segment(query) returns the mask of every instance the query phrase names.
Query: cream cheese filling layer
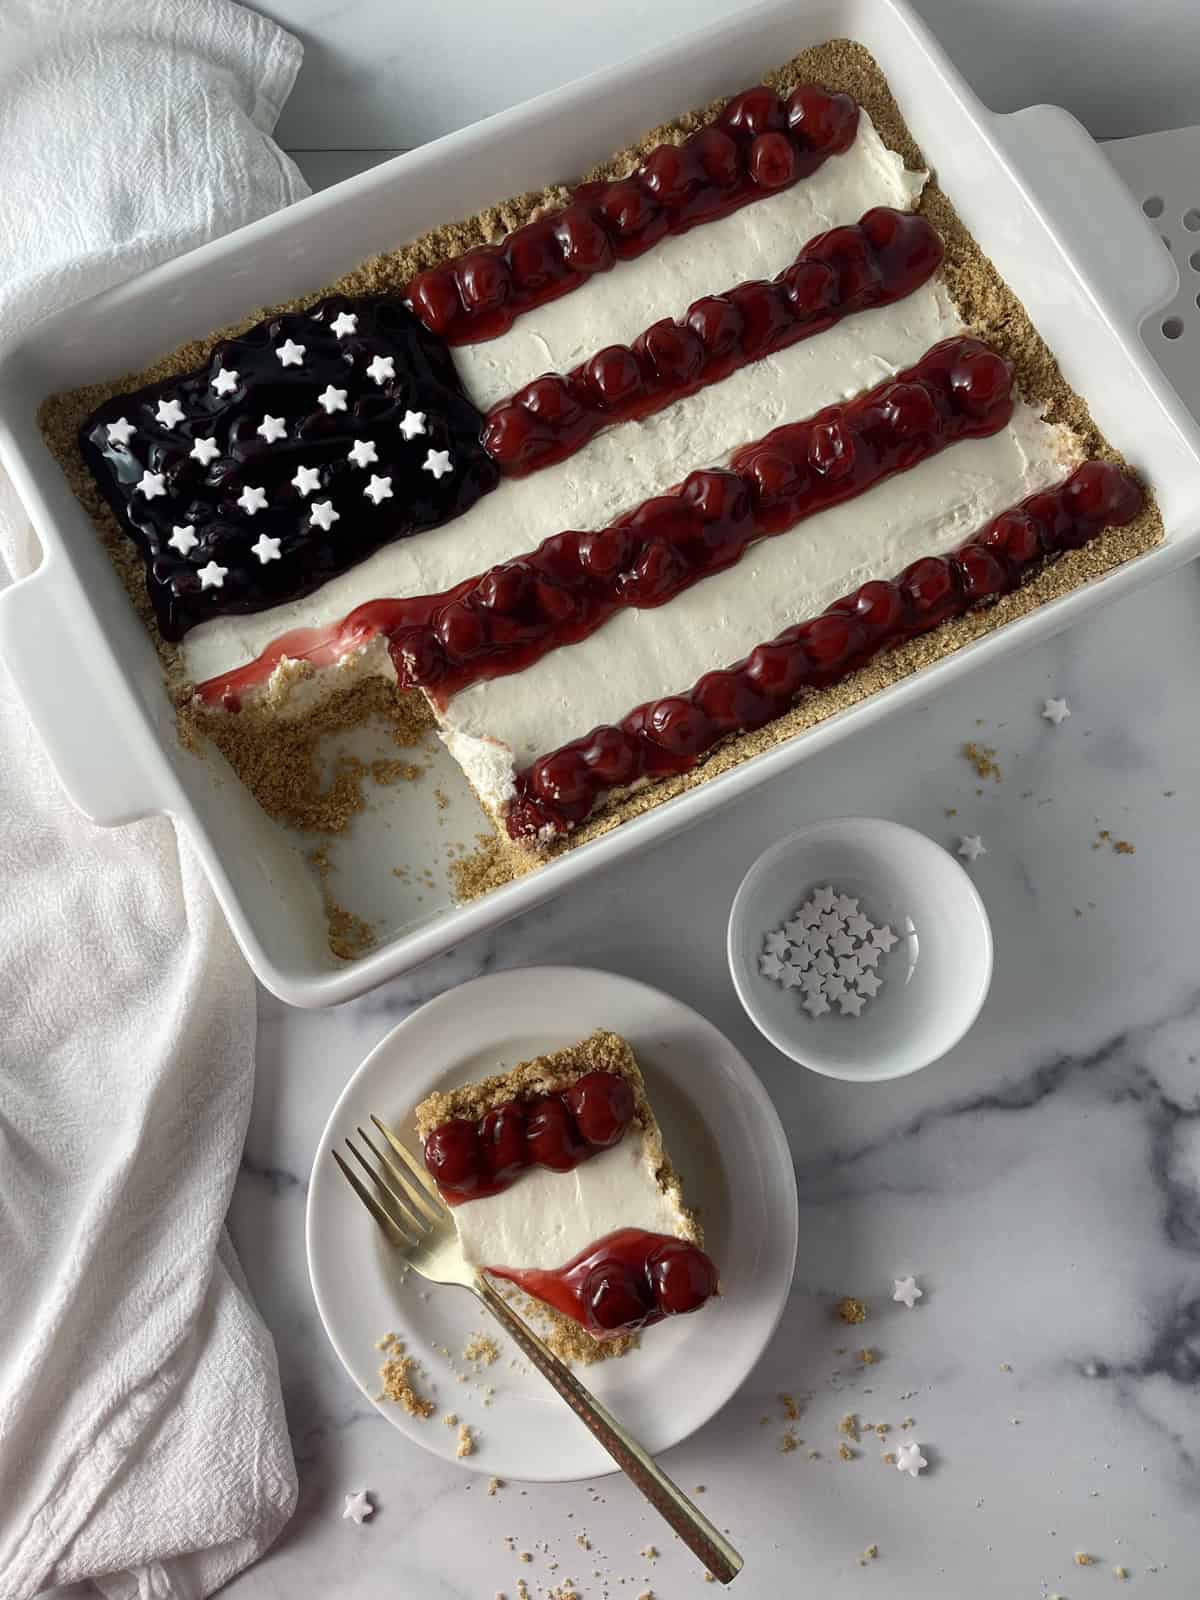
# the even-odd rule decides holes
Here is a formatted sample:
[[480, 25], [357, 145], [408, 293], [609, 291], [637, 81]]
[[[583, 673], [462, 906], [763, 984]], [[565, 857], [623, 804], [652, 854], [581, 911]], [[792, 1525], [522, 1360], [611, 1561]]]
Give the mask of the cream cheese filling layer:
[[934, 279], [900, 302], [852, 316], [822, 333], [745, 368], [640, 422], [629, 422], [601, 434], [574, 456], [521, 480], [506, 480], [453, 522], [387, 546], [305, 598], [252, 615], [218, 617], [191, 630], [182, 644], [188, 675], [197, 683], [246, 664], [284, 633], [298, 629], [333, 625], [367, 600], [439, 593], [497, 563], [522, 554], [563, 529], [596, 530], [648, 498], [672, 488], [692, 471], [725, 460], [732, 451], [784, 423], [799, 420], [829, 404], [872, 387], [916, 360], [935, 343], [963, 330], [960, 317], [940, 281]]
[[691, 1237], [690, 1225], [670, 1196], [659, 1188], [645, 1153], [642, 1135], [631, 1127], [620, 1142], [564, 1174], [533, 1167], [501, 1193], [454, 1207], [454, 1217], [466, 1258], [476, 1265], [555, 1269], [607, 1235], [621, 1228], [636, 1228], [655, 1233]]
[[705, 672], [731, 664], [793, 624], [811, 617], [870, 579], [891, 578], [920, 556], [946, 553], [996, 514], [1064, 477], [1083, 457], [1071, 431], [1045, 422], [1029, 404], [1019, 402], [1010, 425], [989, 439], [964, 441], [849, 501], [813, 516], [782, 535], [757, 542], [734, 567], [701, 581], [663, 607], [622, 610], [588, 639], [552, 652], [522, 672], [472, 685], [451, 699], [442, 716], [442, 737], [487, 806], [498, 812], [512, 795], [514, 771], [602, 724], [614, 723], [645, 701], [689, 689]]
[[484, 411], [545, 371], [565, 372], [611, 343], [628, 344], [653, 323], [667, 315], [681, 316], [697, 298], [725, 292], [743, 281], [773, 277], [791, 264], [803, 244], [826, 229], [855, 222], [877, 204], [909, 210], [920, 194], [929, 174], [905, 171], [902, 158], [884, 145], [865, 111], [861, 111], [855, 141], [845, 152], [829, 158], [812, 176], [775, 195], [752, 202], [724, 218], [700, 225], [683, 235], [666, 238], [640, 258], [618, 264], [569, 295], [523, 313], [508, 332], [494, 340], [455, 349], [455, 362], [471, 400]]

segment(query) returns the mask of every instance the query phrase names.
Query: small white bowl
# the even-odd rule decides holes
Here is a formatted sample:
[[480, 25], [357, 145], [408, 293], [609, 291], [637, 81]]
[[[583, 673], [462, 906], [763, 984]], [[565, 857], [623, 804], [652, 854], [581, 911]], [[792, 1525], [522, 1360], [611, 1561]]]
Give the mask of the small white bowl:
[[[994, 946], [986, 910], [970, 877], [950, 854], [920, 833], [887, 819], [834, 818], [808, 825], [768, 849], [751, 867], [733, 900], [728, 927], [728, 957], [733, 983], [745, 1010], [760, 1032], [785, 1055], [820, 1074], [846, 1080], [877, 1081], [905, 1076], [942, 1057], [966, 1034], [981, 1010], [990, 985]], [[813, 1018], [803, 1008], [803, 990], [786, 988], [758, 971], [766, 935], [786, 923], [819, 886], [861, 901], [861, 911], [877, 926], [888, 925], [899, 939], [875, 969], [883, 984], [858, 1017], [833, 1012]]]

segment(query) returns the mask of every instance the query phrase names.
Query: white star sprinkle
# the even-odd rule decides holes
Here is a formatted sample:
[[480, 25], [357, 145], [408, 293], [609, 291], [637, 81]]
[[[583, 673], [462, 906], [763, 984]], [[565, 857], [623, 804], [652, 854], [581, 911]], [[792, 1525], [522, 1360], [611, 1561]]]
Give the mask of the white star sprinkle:
[[265, 414], [256, 432], [265, 442], [270, 443], [285, 438], [287, 431], [285, 420], [279, 417], [274, 417], [269, 414]]
[[851, 916], [859, 913], [859, 900], [843, 895], [837, 895], [833, 908], [844, 921], [848, 920]]
[[818, 924], [818, 928], [822, 938], [829, 940], [842, 930], [842, 922], [836, 912], [830, 911], [821, 915]]
[[909, 1441], [905, 1441], [898, 1446], [896, 1465], [899, 1471], [906, 1472], [913, 1477], [917, 1477], [918, 1473], [928, 1466], [927, 1460], [921, 1455], [919, 1445]]
[[155, 473], [145, 470], [137, 486], [147, 499], [165, 495], [165, 473]]
[[407, 441], [418, 435], [426, 434], [426, 413], [407, 410], [404, 417], [398, 427]]
[[302, 365], [306, 347], [288, 338], [275, 352], [282, 366], [287, 367]]
[[882, 986], [881, 981], [873, 970], [861, 971], [855, 980], [855, 985], [859, 993], [863, 994], [870, 998], [874, 996]]
[[291, 481], [302, 497], [306, 497], [312, 492], [320, 488], [321, 481], [319, 469], [301, 466]]
[[367, 485], [364, 489], [364, 496], [369, 497], [377, 507], [382, 501], [393, 497], [391, 476], [382, 476], [372, 475]]
[[865, 997], [852, 991], [845, 991], [837, 1000], [842, 1015], [852, 1015], [856, 1017], [860, 1015], [866, 1002]]
[[838, 961], [837, 966], [838, 975], [847, 983], [857, 982], [862, 973], [862, 967], [859, 958], [855, 955], [847, 955]]
[[357, 333], [357, 314], [341, 311], [330, 325], [331, 329], [339, 339]]
[[960, 836], [957, 853], [969, 862], [973, 862], [980, 856], [988, 853], [979, 835], [974, 836]]
[[799, 910], [798, 919], [806, 930], [815, 930], [819, 928], [822, 913], [814, 901], [810, 900]]
[[815, 1018], [830, 1012], [830, 1006], [822, 993], [818, 991], [810, 991], [803, 1002], [803, 1009]]
[[811, 967], [813, 959], [813, 952], [810, 946], [805, 942], [798, 942], [789, 945], [787, 959], [789, 964], [800, 970], [805, 970]]
[[177, 399], [170, 400], [160, 400], [157, 405], [156, 418], [159, 424], [166, 428], [172, 428], [177, 426], [185, 420], [185, 414], [182, 406]]
[[828, 999], [832, 1001], [838, 1001], [847, 993], [845, 982], [834, 972], [825, 979], [824, 991]]
[[810, 901], [816, 908], [818, 912], [829, 912], [833, 909], [837, 896], [831, 886], [825, 886], [814, 891]]
[[199, 543], [192, 524], [173, 525], [172, 534], [168, 541], [169, 545], [176, 549], [180, 555], [186, 557]]
[[355, 1493], [345, 1495], [345, 1504], [342, 1516], [343, 1520], [350, 1519], [360, 1526], [368, 1518], [373, 1514], [374, 1508], [368, 1497], [369, 1491], [360, 1491]]
[[786, 959], [788, 952], [788, 940], [783, 931], [777, 930], [767, 934], [764, 943], [764, 947], [767, 953], [774, 955], [782, 959]]
[[839, 957], [845, 957], [851, 955], [855, 947], [853, 942], [848, 933], [840, 929], [831, 938], [829, 946], [832, 954]]
[[221, 368], [211, 381], [211, 387], [220, 395], [225, 395], [234, 391], [238, 387], [239, 373], [234, 369]]
[[895, 1302], [902, 1303], [909, 1309], [913, 1309], [916, 1301], [923, 1297], [923, 1292], [916, 1283], [915, 1277], [910, 1275], [904, 1278], [893, 1280], [894, 1292], [892, 1297]]
[[870, 933], [872, 925], [864, 914], [860, 912], [846, 918], [846, 927], [848, 932], [859, 939], [866, 939]]
[[784, 930], [789, 940], [796, 942], [803, 942], [808, 940], [809, 926], [800, 916], [785, 923]]
[[422, 469], [431, 473], [438, 481], [453, 470], [449, 451], [435, 451], [431, 449], [427, 453], [426, 458], [422, 465]]
[[107, 438], [109, 443], [125, 446], [134, 432], [136, 431], [134, 425], [130, 423], [126, 417], [122, 416], [117, 420], [106, 425]]
[[367, 440], [355, 440], [348, 453], [348, 457], [358, 468], [364, 468], [368, 465], [378, 461], [377, 448], [374, 442]]
[[873, 947], [887, 953], [893, 946], [899, 942], [897, 937], [889, 926], [885, 925], [880, 927], [873, 928], [870, 935], [870, 942]]
[[783, 964], [777, 955], [766, 953], [759, 957], [759, 971], [761, 975], [773, 980], [777, 980], [781, 977], [783, 970]]
[[212, 560], [198, 571], [202, 589], [221, 588], [229, 570]]
[[220, 454], [220, 447], [215, 438], [199, 438], [195, 441], [189, 454], [192, 458], [205, 465], [216, 459]]
[[281, 559], [280, 546], [282, 541], [277, 537], [271, 537], [263, 533], [259, 537], [255, 544], [249, 548], [261, 564], [266, 565], [269, 561]]
[[340, 515], [334, 508], [331, 501], [313, 503], [310, 515], [310, 521], [312, 525], [321, 527], [326, 531], [330, 530], [334, 522], [340, 520]]
[[779, 981], [784, 989], [792, 989], [797, 987], [801, 984], [803, 975], [797, 967], [788, 964], [784, 968]]
[[395, 378], [394, 365], [394, 357], [376, 355], [366, 369], [367, 375], [380, 387], [384, 382]]
[[859, 947], [856, 954], [862, 966], [872, 968], [877, 966], [884, 952], [881, 948], [873, 944], [868, 943]]
[[836, 964], [834, 959], [827, 949], [821, 948], [814, 958], [814, 969], [824, 977], [828, 977], [836, 971]]
[[331, 415], [336, 411], [347, 411], [346, 401], [347, 391], [343, 389], [338, 389], [328, 384], [326, 388], [318, 398], [318, 403], [323, 407], [327, 414]]
[[806, 994], [823, 993], [825, 980], [821, 974], [817, 972], [815, 968], [811, 968], [802, 974], [802, 985]]
[[243, 509], [248, 516], [252, 516], [258, 511], [267, 508], [267, 496], [264, 488], [255, 486], [246, 486], [243, 490], [236, 503]]
[[1052, 722], [1057, 726], [1061, 724], [1063, 720], [1070, 717], [1071, 713], [1069, 706], [1065, 698], [1061, 699], [1047, 698], [1041, 714], [1043, 718]]

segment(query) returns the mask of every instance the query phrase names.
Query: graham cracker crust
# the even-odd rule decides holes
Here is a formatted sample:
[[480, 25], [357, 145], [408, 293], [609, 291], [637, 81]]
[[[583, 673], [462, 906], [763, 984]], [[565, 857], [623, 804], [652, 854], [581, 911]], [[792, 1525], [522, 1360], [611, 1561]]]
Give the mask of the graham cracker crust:
[[[304, 797], [302, 827], [336, 833], [358, 809], [345, 782], [326, 793], [316, 768], [316, 740], [307, 747], [268, 716], [237, 731], [215, 725], [241, 720], [195, 709], [179, 651], [159, 638], [146, 600], [142, 564], [90, 476], [77, 445], [78, 426], [96, 406], [118, 393], [178, 375], [205, 363], [215, 345], [271, 315], [303, 308], [330, 294], [375, 295], [400, 292], [414, 273], [473, 246], [490, 242], [567, 199], [567, 188], [562, 184], [502, 200], [469, 218], [437, 227], [411, 243], [370, 259], [337, 280], [297, 299], [252, 310], [235, 323], [180, 347], [144, 370], [49, 397], [38, 412], [43, 435], [96, 526], [158, 648], [181, 718], [181, 738], [193, 747], [211, 737], [267, 810], [287, 821], [293, 808], [280, 798], [297, 789]], [[689, 772], [611, 801], [567, 837], [535, 855], [498, 835], [484, 835], [480, 850], [454, 864], [454, 880], [461, 899], [472, 899], [842, 711], [988, 633], [1153, 548], [1163, 537], [1161, 516], [1150, 492], [1144, 512], [1125, 528], [1106, 530], [1083, 549], [1062, 554], [1014, 593], [876, 659], [832, 688], [807, 693], [788, 713], [755, 733], [730, 737]], [[1088, 455], [1129, 467], [1099, 431], [1083, 399], [1069, 385], [1024, 308], [965, 228], [936, 179], [930, 179], [918, 207], [937, 227], [945, 246], [943, 278], [967, 325], [1013, 362], [1022, 395], [1076, 433]], [[863, 45], [839, 38], [804, 51], [762, 79], [784, 95], [806, 79], [851, 94], [869, 114], [883, 141], [915, 169], [926, 166], [877, 63]], [[583, 180], [625, 176], [656, 143], [677, 142], [714, 117], [723, 102], [718, 100], [664, 123], [582, 176]], [[394, 696], [406, 721], [428, 716], [420, 695]], [[290, 775], [282, 784], [268, 773], [277, 761]]]
[[[680, 1179], [664, 1146], [661, 1132], [647, 1097], [643, 1075], [628, 1041], [608, 1030], [596, 1030], [590, 1037], [555, 1051], [517, 1064], [507, 1071], [449, 1091], [434, 1093], [418, 1104], [413, 1114], [417, 1132], [422, 1141], [440, 1124], [455, 1117], [476, 1121], [488, 1112], [512, 1100], [528, 1100], [561, 1091], [592, 1071], [616, 1074], [629, 1082], [634, 1094], [634, 1122], [639, 1129], [659, 1187], [686, 1220], [684, 1237], [701, 1246], [704, 1236], [697, 1216], [685, 1203]], [[602, 1341], [594, 1339], [580, 1324], [547, 1306], [522, 1294], [514, 1297], [527, 1318], [534, 1315], [546, 1324], [545, 1341], [564, 1360], [586, 1364], [623, 1355], [637, 1346], [637, 1335]]]

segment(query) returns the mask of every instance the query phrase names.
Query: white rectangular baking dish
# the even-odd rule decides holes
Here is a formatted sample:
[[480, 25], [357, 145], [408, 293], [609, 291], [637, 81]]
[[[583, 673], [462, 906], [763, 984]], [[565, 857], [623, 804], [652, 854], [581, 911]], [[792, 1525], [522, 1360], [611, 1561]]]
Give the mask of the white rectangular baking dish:
[[[0, 361], [0, 457], [22, 497], [46, 552], [38, 572], [0, 596], [0, 649], [71, 798], [94, 821], [113, 826], [157, 811], [171, 813], [194, 842], [239, 942], [261, 981], [289, 1003], [315, 1007], [345, 1000], [576, 884], [603, 865], [676, 831], [831, 742], [928, 693], [935, 684], [1018, 649], [1200, 552], [1200, 432], [1140, 341], [1141, 320], [1172, 297], [1178, 281], [1169, 255], [1085, 130], [1063, 111], [1043, 106], [1002, 117], [986, 111], [903, 0], [795, 0], [750, 12], [616, 69], [597, 74], [401, 157], [45, 322]], [[569, 177], [672, 114], [745, 86], [802, 48], [842, 34], [865, 43], [882, 66], [916, 137], [967, 225], [1025, 304], [1104, 430], [1156, 487], [1168, 535], [1162, 547], [1084, 589], [1075, 591], [866, 702], [466, 907], [453, 907], [444, 888], [392, 918], [393, 935], [356, 963], [339, 963], [327, 951], [318, 890], [293, 840], [266, 818], [218, 759], [199, 760], [179, 747], [155, 654], [83, 512], [38, 433], [34, 411], [45, 394], [147, 364], [160, 353], [264, 303], [315, 290], [361, 259], [504, 195]], [[398, 802], [397, 830], [419, 853], [439, 841], [426, 783]], [[352, 871], [364, 893], [387, 877], [382, 836], [367, 825]], [[477, 809], [454, 813], [465, 839], [482, 825]]]

